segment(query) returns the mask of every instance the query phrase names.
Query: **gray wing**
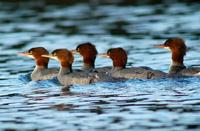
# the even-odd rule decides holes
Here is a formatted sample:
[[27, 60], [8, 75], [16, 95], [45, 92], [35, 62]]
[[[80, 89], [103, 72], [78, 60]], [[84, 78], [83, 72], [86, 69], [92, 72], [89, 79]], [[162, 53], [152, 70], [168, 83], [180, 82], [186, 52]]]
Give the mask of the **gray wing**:
[[112, 68], [113, 67], [103, 67], [101, 68], [95, 68], [94, 71], [98, 73], [103, 72], [101, 73], [111, 72]]
[[194, 76], [196, 74], [200, 73], [200, 68], [189, 68], [181, 70], [179, 74], [185, 76]]
[[80, 85], [85, 84], [90, 84], [92, 82], [92, 78], [88, 73], [82, 72], [75, 72], [59, 77], [58, 75], [58, 79], [62, 85], [67, 85], [82, 84]]
[[46, 69], [33, 71], [31, 75], [31, 79], [35, 81], [42, 80], [46, 80], [51, 79], [56, 76], [57, 76], [58, 72], [58, 69], [52, 68], [53, 69], [49, 68], [51, 69]]
[[153, 79], [157, 78], [166, 77], [167, 74], [163, 72], [151, 69], [151, 68], [136, 67], [132, 67], [132, 68], [123, 69], [112, 73], [112, 76], [117, 77], [121, 77], [131, 79], [137, 78], [148, 79]]

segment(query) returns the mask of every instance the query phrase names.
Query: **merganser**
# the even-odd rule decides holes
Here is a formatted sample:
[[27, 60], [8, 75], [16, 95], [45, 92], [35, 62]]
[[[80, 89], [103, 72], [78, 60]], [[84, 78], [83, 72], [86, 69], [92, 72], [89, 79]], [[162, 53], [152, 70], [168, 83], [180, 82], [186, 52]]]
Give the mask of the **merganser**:
[[186, 68], [186, 66], [184, 64], [184, 56], [185, 56], [187, 51], [187, 47], [183, 39], [179, 38], [170, 38], [166, 40], [164, 44], [155, 45], [155, 47], [160, 48], [164, 48], [170, 50], [172, 53], [172, 63], [169, 70], [169, 74], [170, 74], [174, 75], [172, 74], [187, 76], [198, 76], [200, 71], [200, 68]]
[[72, 67], [72, 63], [73, 65], [74, 58], [73, 53], [66, 49], [55, 49], [51, 54], [47, 55], [41, 55], [44, 57], [51, 58], [56, 60], [60, 62], [60, 68], [59, 72], [57, 76], [59, 83], [65, 86], [68, 86], [76, 84], [89, 84], [94, 82], [95, 76], [93, 76], [88, 73], [78, 70], [73, 72]]
[[79, 55], [83, 56], [83, 65], [82, 69], [85, 70], [90, 71], [94, 69], [95, 67], [95, 63], [96, 57], [98, 53], [96, 49], [95, 45], [94, 45], [89, 42], [85, 43], [84, 43], [77, 46], [75, 50], [71, 50], [72, 53], [75, 54], [81, 54]]
[[83, 64], [84, 62], [82, 69], [83, 71], [88, 72], [91, 74], [95, 75], [96, 77], [95, 82], [110, 82], [123, 81], [127, 79], [125, 79], [112, 77], [109, 72], [112, 68], [111, 67], [107, 67], [95, 68], [95, 63], [96, 57], [98, 53], [96, 49], [95, 45], [92, 44], [88, 42], [86, 43], [84, 43], [77, 46], [76, 50], [72, 50], [70, 51], [74, 54], [78, 53], [79, 54], [83, 57]]
[[113, 62], [113, 67], [111, 71], [111, 73], [113, 77], [122, 78], [126, 78], [130, 79], [137, 78], [152, 79], [166, 77], [167, 75], [167, 74], [161, 71], [150, 69], [152, 68], [146, 67], [136, 67], [126, 68], [127, 60], [128, 59], [126, 51], [122, 48], [112, 48], [108, 50], [107, 53], [103, 53], [98, 55], [109, 58], [111, 58]]
[[36, 63], [36, 65], [32, 73], [31, 74], [31, 79], [34, 81], [41, 80], [45, 80], [50, 79], [56, 76], [58, 72], [58, 70], [54, 68], [49, 68], [48, 70], [48, 66], [49, 58], [45, 58], [41, 56], [44, 55], [45, 55], [49, 54], [47, 50], [45, 48], [41, 47], [34, 47], [36, 48], [32, 48], [27, 52], [19, 53], [19, 55], [29, 57], [34, 59]]
[[107, 67], [95, 68], [95, 63], [96, 57], [98, 54], [98, 52], [95, 46], [96, 45], [91, 44], [93, 43], [87, 42], [85, 43], [79, 44], [76, 48], [75, 50], [71, 50], [72, 53], [75, 54], [80, 54], [83, 58], [83, 63], [82, 70], [87, 71], [93, 72], [92, 71], [97, 73], [98, 72], [108, 72], [111, 68], [112, 67]]

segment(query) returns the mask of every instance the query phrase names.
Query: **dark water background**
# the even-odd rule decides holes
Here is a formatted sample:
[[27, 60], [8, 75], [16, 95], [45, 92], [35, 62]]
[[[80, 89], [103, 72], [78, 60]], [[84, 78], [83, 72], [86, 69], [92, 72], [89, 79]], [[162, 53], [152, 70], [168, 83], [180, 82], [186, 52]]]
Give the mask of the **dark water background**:
[[[51, 4], [45, 6], [39, 2], [38, 4], [26, 3], [0, 3], [0, 109], [0, 130], [92, 130], [142, 130], [147, 131], [152, 130], [165, 131], [174, 130], [172, 131], [194, 130], [199, 131], [200, 127], [200, 77], [192, 77], [173, 79], [143, 80], [136, 79], [121, 83], [98, 83], [90, 85], [81, 86], [77, 85], [73, 86], [69, 92], [61, 91], [61, 86], [52, 80], [35, 82], [27, 80], [26, 74], [30, 73], [34, 66], [34, 61], [28, 58], [22, 58], [15, 54], [36, 46], [44, 46], [50, 51], [59, 48], [64, 48], [73, 49], [80, 43], [89, 41], [96, 45], [99, 52], [105, 52], [108, 48], [115, 47], [123, 47], [128, 51], [129, 57], [128, 66], [147, 66], [167, 72], [170, 61], [170, 53], [166, 50], [152, 48], [154, 44], [161, 43], [170, 37], [181, 37], [185, 39], [189, 50], [184, 62], [188, 66], [195, 64], [200, 64], [200, 38], [200, 3], [176, 3], [170, 4], [166, 2], [164, 4], [132, 5], [126, 4], [122, 6], [118, 4], [79, 3], [68, 5], [55, 5]], [[110, 59], [97, 58], [96, 67], [108, 66], [112, 64]], [[73, 68], [80, 68], [82, 64], [81, 58], [77, 55]], [[50, 61], [50, 67], [58, 67], [57, 61]]]

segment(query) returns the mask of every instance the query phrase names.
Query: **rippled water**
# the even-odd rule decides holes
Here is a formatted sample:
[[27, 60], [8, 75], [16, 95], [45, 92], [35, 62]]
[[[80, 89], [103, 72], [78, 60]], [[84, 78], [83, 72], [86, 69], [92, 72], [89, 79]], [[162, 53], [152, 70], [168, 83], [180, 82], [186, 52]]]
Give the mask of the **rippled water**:
[[[129, 54], [128, 66], [147, 66], [167, 72], [170, 61], [170, 53], [164, 50], [152, 48], [154, 44], [164, 42], [165, 38], [178, 36], [185, 39], [190, 49], [185, 59], [185, 64], [188, 66], [200, 63], [199, 54], [200, 49], [199, 45], [200, 41], [199, 37], [200, 33], [200, 4], [190, 4], [178, 3], [172, 5], [162, 4], [157, 5], [135, 6], [100, 5], [95, 7], [91, 7], [86, 4], [79, 4], [68, 6], [47, 6], [43, 8], [39, 6], [23, 5], [18, 6], [11, 4], [0, 4], [0, 70], [0, 130], [57, 130], [145, 130], [173, 131], [192, 130], [199, 130], [200, 126], [200, 94], [199, 77], [189, 77], [173, 79], [143, 80], [136, 79], [127, 81], [122, 83], [99, 83], [83, 86], [75, 85], [68, 91], [62, 91], [60, 85], [53, 80], [34, 82], [29, 80], [26, 74], [30, 73], [34, 66], [34, 61], [30, 59], [17, 56], [16, 53], [23, 51], [36, 46], [43, 46], [51, 51], [57, 48], [64, 48], [73, 49], [80, 43], [89, 41], [95, 44], [99, 52], [105, 52], [108, 48], [121, 46], [127, 50]], [[111, 60], [107, 59], [97, 58], [96, 65], [99, 67], [111, 65]], [[74, 64], [74, 68], [78, 68], [82, 65], [80, 56], [76, 56], [76, 60]], [[50, 61], [50, 67], [58, 67], [57, 61]]]

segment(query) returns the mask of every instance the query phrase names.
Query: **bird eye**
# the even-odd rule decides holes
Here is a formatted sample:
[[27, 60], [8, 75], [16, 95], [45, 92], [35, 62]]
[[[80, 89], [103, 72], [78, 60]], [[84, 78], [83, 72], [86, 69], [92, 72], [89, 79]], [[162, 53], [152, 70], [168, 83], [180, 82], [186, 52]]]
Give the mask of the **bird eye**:
[[53, 56], [56, 56], [56, 53], [54, 53]]
[[78, 47], [76, 51], [79, 52], [80, 50]]

